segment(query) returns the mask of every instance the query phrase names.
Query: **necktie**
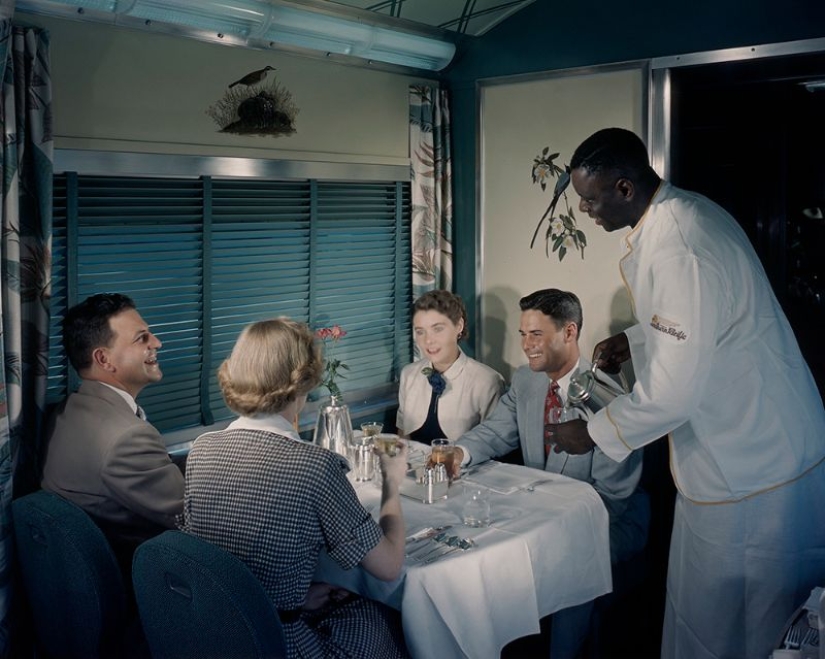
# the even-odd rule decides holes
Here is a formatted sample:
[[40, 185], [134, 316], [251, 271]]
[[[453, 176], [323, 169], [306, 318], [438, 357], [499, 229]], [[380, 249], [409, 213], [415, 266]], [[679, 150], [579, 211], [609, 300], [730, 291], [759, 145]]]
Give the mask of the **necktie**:
[[[549, 386], [544, 408], [544, 420], [545, 424], [559, 423], [563, 406], [559, 392], [560, 387], [554, 379]], [[544, 436], [545, 454], [549, 455], [552, 445], [545, 427]]]

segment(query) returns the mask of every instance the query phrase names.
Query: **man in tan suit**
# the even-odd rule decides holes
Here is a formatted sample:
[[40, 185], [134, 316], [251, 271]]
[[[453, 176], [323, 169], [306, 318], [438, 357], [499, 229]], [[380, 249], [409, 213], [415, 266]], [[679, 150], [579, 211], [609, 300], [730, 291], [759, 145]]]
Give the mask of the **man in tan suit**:
[[156, 355], [161, 343], [151, 332], [129, 297], [119, 294], [98, 294], [71, 308], [63, 321], [63, 344], [70, 362], [82, 379], [80, 389], [68, 397], [56, 418], [44, 465], [43, 487], [77, 504], [91, 516], [105, 533], [124, 567], [129, 564], [132, 550], [142, 541], [176, 525], [176, 516], [183, 511], [184, 479], [180, 470], [171, 460], [159, 433], [145, 418], [135, 399], [143, 387], [162, 378]]

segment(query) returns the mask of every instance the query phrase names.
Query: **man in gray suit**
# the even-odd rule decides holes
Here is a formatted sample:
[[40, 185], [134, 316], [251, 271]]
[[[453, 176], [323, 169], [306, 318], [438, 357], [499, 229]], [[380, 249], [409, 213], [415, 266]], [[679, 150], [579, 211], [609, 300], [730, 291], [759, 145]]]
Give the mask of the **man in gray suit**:
[[[575, 373], [589, 369], [592, 365], [580, 356], [578, 341], [583, 321], [580, 301], [574, 293], [545, 288], [520, 299], [521, 316], [519, 333], [528, 364], [517, 369], [510, 388], [487, 418], [457, 440], [456, 464], [473, 465], [506, 454], [520, 446], [525, 466], [562, 474], [591, 484], [601, 497], [609, 513], [611, 562], [615, 564], [630, 558], [643, 549], [647, 541], [650, 513], [648, 495], [638, 487], [642, 469], [641, 451], [632, 453], [633, 462], [616, 463], [597, 448], [583, 455], [573, 455], [557, 451], [552, 442], [551, 429], [547, 425], [547, 417], [555, 408], [549, 404], [551, 387], [556, 391], [555, 405], [564, 404], [570, 379]], [[551, 638], [551, 655], [553, 659], [576, 656], [586, 634], [591, 608], [589, 603], [553, 614]]]
[[129, 297], [119, 294], [100, 294], [92, 296], [69, 310], [63, 321], [63, 344], [69, 360], [82, 379], [79, 390], [68, 397], [55, 420], [45, 459], [42, 486], [82, 507], [103, 530], [124, 567], [129, 563], [132, 550], [142, 541], [176, 525], [176, 516], [183, 511], [184, 476], [169, 457], [159, 432], [147, 421], [135, 399], [143, 387], [162, 378], [156, 355], [161, 343], [151, 332]]
[[561, 474], [590, 483], [602, 498], [610, 516], [611, 561], [615, 563], [628, 559], [646, 545], [649, 517], [649, 507], [646, 494], [638, 488], [642, 467], [641, 451], [632, 455], [637, 458], [630, 463], [618, 463], [606, 456], [597, 448], [583, 455], [573, 455], [548, 449], [552, 439], [546, 429], [545, 407], [549, 388], [553, 382], [559, 383], [558, 394], [563, 404], [571, 376], [590, 367], [590, 363], [580, 355], [578, 340], [582, 325], [582, 312], [579, 300], [574, 294], [556, 289], [544, 289], [520, 299], [521, 316], [520, 331], [523, 350], [528, 359], [528, 365], [518, 368], [513, 377], [511, 386], [485, 421], [459, 438], [457, 442], [465, 465], [473, 465], [505, 454], [520, 446], [526, 466]]

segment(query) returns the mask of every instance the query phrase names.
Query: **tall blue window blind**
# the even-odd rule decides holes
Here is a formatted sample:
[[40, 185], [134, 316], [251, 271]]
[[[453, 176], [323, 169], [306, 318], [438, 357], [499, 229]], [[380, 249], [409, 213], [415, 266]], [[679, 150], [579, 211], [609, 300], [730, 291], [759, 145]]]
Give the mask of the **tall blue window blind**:
[[409, 304], [411, 294], [409, 185], [405, 183], [286, 181], [249, 179], [106, 177], [66, 173], [55, 176], [51, 339], [49, 371], [49, 400], [60, 400], [75, 387], [76, 376], [68, 365], [60, 343], [60, 321], [68, 307], [97, 292], [123, 292], [134, 298], [141, 314], [164, 345], [159, 354], [164, 378], [142, 390], [139, 401], [161, 432], [208, 424], [233, 416], [223, 403], [214, 373], [230, 351], [241, 329], [252, 321], [279, 316], [305, 321], [315, 328], [339, 323], [349, 334], [336, 346], [336, 354], [351, 367], [340, 386], [349, 399], [363, 400], [392, 391], [401, 367], [411, 360]]

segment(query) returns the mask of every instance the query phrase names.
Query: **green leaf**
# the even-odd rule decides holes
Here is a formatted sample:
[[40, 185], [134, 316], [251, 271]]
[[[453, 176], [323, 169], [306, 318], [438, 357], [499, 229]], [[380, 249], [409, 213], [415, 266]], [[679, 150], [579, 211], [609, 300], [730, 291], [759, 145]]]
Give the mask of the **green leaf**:
[[578, 241], [581, 245], [583, 247], [587, 245], [586, 237], [584, 233], [580, 230], [576, 230], [576, 237]]
[[562, 246], [559, 250], [559, 261], [561, 262], [565, 256], [567, 252], [566, 248]]

